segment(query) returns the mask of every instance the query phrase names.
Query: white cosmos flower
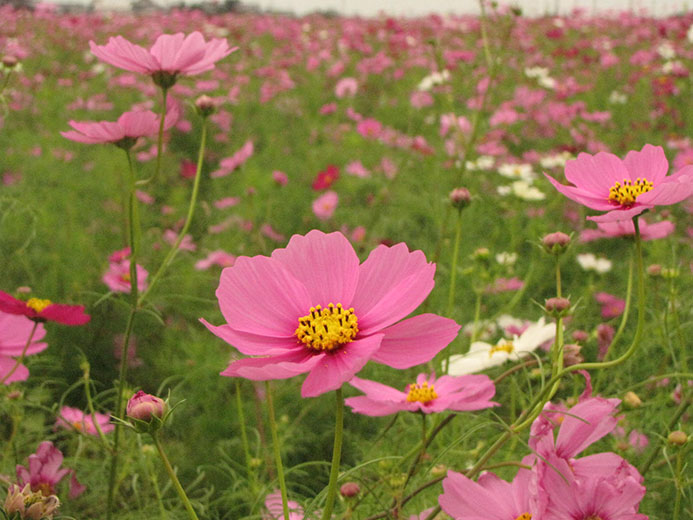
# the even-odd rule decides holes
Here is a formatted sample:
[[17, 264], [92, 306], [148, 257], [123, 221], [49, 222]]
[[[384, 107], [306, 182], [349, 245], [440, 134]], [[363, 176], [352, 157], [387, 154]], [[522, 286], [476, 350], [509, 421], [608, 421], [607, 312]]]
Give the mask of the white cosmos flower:
[[576, 258], [577, 261], [582, 268], [587, 271], [592, 270], [600, 274], [608, 273], [612, 267], [612, 262], [606, 258], [598, 257], [591, 253], [586, 253], [584, 254], [578, 254]]
[[548, 77], [549, 73], [549, 69], [542, 67], [529, 67], [524, 69], [525, 75], [529, 78], [537, 78]]
[[573, 157], [569, 152], [565, 151], [554, 155], [547, 156], [540, 159], [540, 164], [542, 168], [551, 168], [564, 167], [567, 161]]
[[531, 165], [529, 164], [522, 164], [504, 163], [498, 169], [498, 173], [503, 176], [508, 178], [524, 180], [530, 182], [536, 178], [536, 176]]
[[693, 43], [693, 25], [691, 25], [688, 30], [686, 36], [689, 43]]
[[451, 356], [447, 373], [452, 376], [457, 376], [475, 373], [493, 367], [501, 365], [509, 360], [516, 361], [526, 356], [544, 343], [555, 338], [556, 328], [552, 323], [547, 324], [542, 316], [537, 322], [533, 323], [519, 336], [513, 336], [513, 339], [502, 339], [495, 345], [479, 341], [473, 343], [467, 354]]
[[514, 181], [510, 186], [498, 186], [497, 191], [500, 195], [504, 196], [512, 194], [524, 200], [531, 201], [535, 201], [544, 200], [546, 197], [543, 192], [526, 181], [522, 180]]
[[517, 253], [502, 252], [495, 255], [495, 258], [498, 263], [504, 266], [513, 266], [516, 262], [518, 257]]

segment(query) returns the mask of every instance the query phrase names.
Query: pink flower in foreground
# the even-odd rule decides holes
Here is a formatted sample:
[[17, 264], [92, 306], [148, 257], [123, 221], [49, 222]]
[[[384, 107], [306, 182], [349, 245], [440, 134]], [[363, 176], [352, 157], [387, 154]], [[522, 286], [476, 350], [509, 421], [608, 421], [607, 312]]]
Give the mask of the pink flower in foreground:
[[492, 473], [483, 473], [476, 482], [461, 474], [453, 471], [448, 471], [447, 477], [443, 480], [443, 493], [439, 497], [439, 504], [446, 513], [456, 520], [531, 520], [533, 510], [530, 503], [530, 486], [533, 474], [527, 469], [520, 469], [511, 483], [501, 479]]
[[[72, 120], [68, 123], [74, 130], [60, 132], [62, 136], [71, 140], [87, 144], [110, 143], [125, 149], [131, 148], [140, 137], [154, 135], [159, 132], [160, 120], [159, 116], [150, 110], [127, 111], [121, 115], [116, 122], [106, 121], [93, 122], [87, 121], [76, 121]], [[164, 129], [167, 130], [175, 124], [180, 114], [176, 103], [172, 103], [172, 107], [166, 115], [164, 122]]]
[[201, 32], [196, 31], [186, 36], [182, 33], [160, 35], [149, 51], [144, 48], [129, 41], [121, 36], [111, 37], [106, 45], [97, 45], [94, 41], [89, 42], [91, 51], [94, 55], [103, 61], [119, 68], [134, 72], [152, 75], [164, 73], [174, 77], [179, 74], [186, 75], [196, 75], [214, 68], [214, 64], [238, 48], [229, 48], [227, 40], [215, 38], [206, 43]]
[[47, 299], [30, 298], [26, 301], [20, 300], [13, 297], [7, 293], [0, 291], [0, 311], [10, 314], [27, 316], [30, 320], [40, 323], [50, 321], [72, 326], [83, 325], [90, 321], [90, 315], [84, 313], [84, 306], [78, 305], [56, 304]]
[[[110, 262], [108, 271], [103, 275], [102, 280], [104, 284], [106, 284], [110, 291], [118, 293], [131, 293], [130, 260], [126, 259], [118, 262]], [[148, 272], [138, 264], [136, 266], [138, 291], [143, 292], [147, 287], [147, 282]]]
[[321, 195], [314, 201], [312, 206], [313, 212], [318, 219], [323, 220], [327, 220], [332, 217], [338, 204], [338, 194], [334, 191], [330, 190]]
[[467, 375], [458, 377], [442, 376], [437, 379], [433, 375], [419, 374], [415, 383], [407, 385], [404, 392], [383, 384], [354, 377], [349, 381], [350, 385], [364, 392], [365, 396], [352, 397], [345, 400], [346, 404], [351, 407], [353, 412], [371, 416], [383, 416], [404, 411], [434, 413], [446, 410], [459, 411], [467, 411], [478, 410], [499, 405], [490, 400], [495, 393], [495, 385], [486, 375]]
[[167, 406], [164, 400], [140, 390], [133, 395], [129, 400], [127, 404], [126, 411], [127, 416], [133, 419], [148, 422], [154, 417], [161, 419], [166, 412]]
[[569, 198], [592, 209], [607, 212], [603, 215], [587, 218], [599, 222], [607, 222], [630, 219], [646, 210], [659, 205], [668, 205], [678, 203], [693, 194], [693, 166], [688, 166], [667, 177], [668, 163], [662, 148], [647, 144], [639, 151], [630, 151], [623, 160], [610, 153], [602, 152], [592, 155], [584, 153], [579, 154], [577, 158], [566, 163], [565, 170], [566, 179], [574, 186], [563, 185], [548, 175], [546, 176], [556, 189]]
[[42, 324], [37, 324], [31, 341], [28, 347], [24, 350], [32, 330], [35, 324], [24, 316], [9, 314], [0, 311], [0, 381], [7, 385], [13, 382], [26, 380], [29, 375], [29, 371], [23, 364], [17, 365], [15, 358], [22, 356], [23, 351], [25, 356], [35, 354], [46, 349], [48, 345], [40, 341], [45, 336], [46, 332]]
[[64, 406], [61, 409], [55, 424], [55, 429], [60, 428], [69, 430], [73, 430], [94, 436], [98, 436], [98, 431], [96, 427], [96, 422], [103, 433], [108, 433], [114, 430], [115, 426], [110, 423], [110, 416], [96, 412], [93, 416], [85, 413], [81, 410], [73, 407]]
[[226, 325], [214, 326], [201, 319], [209, 330], [244, 354], [254, 357], [233, 361], [221, 375], [256, 380], [284, 379], [308, 372], [302, 388], [302, 397], [313, 397], [339, 388], [365, 366], [370, 359], [400, 370], [427, 362], [456, 337], [459, 327], [453, 320], [431, 314], [423, 314], [400, 321], [422, 303], [433, 288], [435, 266], [428, 263], [421, 251], [410, 252], [403, 242], [392, 247], [378, 246], [361, 265], [349, 241], [339, 232], [327, 234], [314, 229], [305, 236], [294, 235], [286, 248], [275, 250], [271, 256], [239, 257], [233, 267], [223, 270], [216, 293]]
[[[56, 485], [67, 475], [75, 471], [67, 468], [60, 468], [64, 458], [62, 452], [58, 449], [49, 441], [44, 441], [39, 446], [36, 452], [28, 457], [28, 468], [21, 465], [16, 466], [17, 483], [22, 487], [27, 484], [31, 485], [31, 490], [35, 492], [39, 491], [45, 496], [56, 494]], [[74, 479], [72, 478], [70, 496], [74, 497], [80, 493], [77, 492], [85, 489]]]

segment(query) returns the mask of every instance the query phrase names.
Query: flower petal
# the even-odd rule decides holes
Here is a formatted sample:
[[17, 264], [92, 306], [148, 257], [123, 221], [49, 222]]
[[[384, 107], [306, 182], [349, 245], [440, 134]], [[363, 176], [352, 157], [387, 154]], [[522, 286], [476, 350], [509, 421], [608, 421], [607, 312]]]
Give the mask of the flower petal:
[[379, 350], [373, 356], [374, 361], [399, 369], [407, 368], [427, 362], [456, 338], [460, 327], [454, 320], [431, 314], [422, 314], [405, 320], [382, 330], [384, 337]]
[[229, 377], [242, 377], [247, 379], [259, 381], [277, 379], [286, 379], [309, 371], [319, 363], [325, 354], [314, 354], [307, 349], [303, 349], [284, 354], [266, 357], [248, 358], [234, 361], [220, 374]]
[[386, 401], [398, 402], [406, 399], [406, 394], [396, 389], [378, 382], [362, 379], [354, 376], [349, 382], [350, 385], [366, 394], [366, 396], [376, 398], [382, 401]]
[[349, 241], [339, 232], [327, 234], [317, 230], [313, 230], [304, 236], [294, 234], [286, 248], [276, 250], [270, 255], [307, 288], [312, 303], [302, 314], [307, 314], [308, 308], [319, 304], [324, 307], [330, 303], [341, 304], [346, 308], [351, 307], [359, 278], [359, 260]]
[[319, 363], [315, 365], [303, 384], [301, 393], [302, 397], [314, 397], [329, 391], [341, 388], [342, 384], [350, 380], [368, 361], [380, 346], [383, 335], [378, 334], [354, 341], [333, 352], [329, 352], [322, 357]]
[[403, 410], [405, 407], [403, 403], [396, 403], [389, 401], [381, 401], [364, 396], [358, 396], [345, 399], [345, 404], [351, 408], [353, 413], [357, 413], [373, 417], [377, 417], [389, 415], [397, 413]]
[[273, 337], [248, 333], [235, 330], [227, 325], [216, 326], [212, 325], [203, 319], [199, 320], [214, 334], [235, 348], [243, 354], [254, 356], [268, 356], [285, 354], [288, 350], [296, 349], [305, 350], [304, 345], [298, 345], [295, 337], [286, 338], [282, 337]]
[[631, 180], [636, 180], [637, 178], [646, 179], [651, 182], [656, 186], [667, 174], [669, 167], [664, 151], [662, 147], [645, 144], [641, 151], [629, 151], [623, 162], [629, 172]]
[[[29, 376], [29, 372], [25, 365], [20, 364], [14, 371], [10, 377], [4, 381], [5, 386], [14, 382], [27, 380]], [[7, 375], [12, 371], [16, 364], [16, 360], [12, 358], [0, 355], [0, 381], [4, 380]]]

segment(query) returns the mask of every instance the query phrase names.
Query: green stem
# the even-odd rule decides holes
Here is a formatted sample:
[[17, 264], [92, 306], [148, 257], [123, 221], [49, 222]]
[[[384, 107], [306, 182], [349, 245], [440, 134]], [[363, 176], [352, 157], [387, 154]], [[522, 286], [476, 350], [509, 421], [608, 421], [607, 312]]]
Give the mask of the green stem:
[[[683, 396], [680, 404], [668, 424], [666, 431], [671, 431], [693, 402], [693, 396], [689, 394]], [[645, 475], [657, 457], [661, 448], [658, 443], [651, 452], [644, 464], [639, 469], [641, 475]]]
[[3, 377], [0, 381], [0, 385], [3, 385], [16, 371], [22, 364], [25, 357], [27, 351], [30, 345], [36, 330], [38, 326], [38, 322], [34, 320], [34, 323], [25, 345], [19, 357], [16, 361], [14, 366]]
[[84, 362], [86, 366], [83, 369], [83, 376], [85, 391], [85, 395], [87, 402], [87, 406], [90, 413], [92, 422], [103, 445], [108, 452], [112, 452], [110, 444], [106, 438], [96, 417], [96, 414], [91, 394], [90, 381], [90, 371], [88, 363]]
[[199, 520], [183, 488], [164, 451], [159, 438], [158, 433], [154, 433], [151, 435], [153, 440], [167, 472], [188, 514], [188, 515], [191, 520]]
[[255, 476], [251, 466], [251, 459], [245, 421], [241, 395], [241, 388], [240, 381], [237, 377], [235, 381], [236, 389], [236, 403], [237, 405], [239, 424], [240, 422], [242, 444], [244, 452], [247, 473], [251, 488], [254, 493], [255, 487]]
[[683, 490], [683, 471], [683, 462], [684, 448], [680, 446], [677, 451], [676, 459], [675, 478], [675, 485], [676, 493], [675, 498], [674, 511], [672, 520], [679, 520], [681, 511], [681, 505]]
[[455, 289], [457, 270], [462, 224], [462, 211], [458, 209], [458, 217], [456, 225], [455, 240], [453, 248], [453, 254], [451, 264], [451, 274], [448, 297], [446, 316], [450, 316], [454, 307]]
[[482, 292], [477, 289], [476, 293], [474, 318], [471, 338], [470, 339], [470, 344], [474, 343], [478, 339], [479, 329], [479, 325], [481, 314]]
[[331, 468], [330, 473], [330, 477], [324, 511], [323, 511], [322, 520], [330, 520], [337, 491], [337, 485], [339, 473], [343, 435], [344, 398], [343, 397], [341, 387], [335, 391], [336, 399], [336, 412], [335, 433]]
[[161, 109], [159, 128], [157, 142], [157, 152], [155, 170], [151, 177], [140, 181], [138, 181], [138, 185], [143, 186], [152, 182], [158, 179], [160, 172], [163, 143], [163, 139], [165, 120], [167, 109], [167, 88], [162, 88], [162, 111]]
[[201, 140], [198, 155], [197, 166], [195, 178], [189, 206], [185, 222], [175, 241], [161, 265], [155, 274], [151, 279], [147, 288], [139, 298], [138, 305], [141, 306], [159, 280], [163, 273], [168, 267], [175, 257], [178, 252], [179, 247], [189, 228], [193, 217], [198, 194], [205, 149], [207, 132], [206, 118], [203, 118]]
[[265, 383], [265, 388], [269, 421], [273, 444], [273, 449], [278, 479], [281, 493], [284, 518], [289, 519], [288, 499], [283, 467], [280, 450], [276, 423], [272, 396], [270, 384], [267, 380]]

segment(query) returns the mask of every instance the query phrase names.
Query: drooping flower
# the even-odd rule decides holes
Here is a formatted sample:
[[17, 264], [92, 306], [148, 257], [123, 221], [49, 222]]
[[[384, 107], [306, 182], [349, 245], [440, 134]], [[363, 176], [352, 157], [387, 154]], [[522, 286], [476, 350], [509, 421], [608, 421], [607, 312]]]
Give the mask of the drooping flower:
[[429, 413], [437, 413], [445, 410], [460, 411], [473, 411], [499, 405], [490, 400], [495, 393], [495, 385], [486, 375], [469, 375], [457, 377], [443, 376], [436, 379], [433, 375], [419, 374], [415, 383], [408, 384], [404, 392], [377, 382], [354, 377], [349, 381], [350, 385], [364, 392], [367, 395], [347, 398], [344, 403], [352, 408], [353, 412], [371, 416], [382, 416], [405, 411]]
[[129, 41], [121, 36], [111, 37], [106, 45], [97, 45], [94, 41], [89, 41], [91, 52], [100, 59], [105, 62], [122, 69], [134, 72], [151, 75], [156, 83], [167, 88], [174, 84], [177, 75], [196, 75], [214, 68], [215, 63], [239, 48], [229, 48], [228, 43], [225, 39], [215, 38], [206, 43], [201, 32], [196, 31], [186, 36], [182, 33], [160, 35], [149, 51], [144, 48]]
[[0, 311], [11, 314], [25, 316], [34, 321], [40, 323], [51, 321], [66, 325], [74, 326], [83, 325], [90, 321], [90, 316], [84, 313], [84, 306], [78, 305], [57, 304], [47, 299], [30, 298], [26, 301], [15, 298], [6, 292], [0, 291]]
[[519, 335], [514, 335], [512, 339], [502, 339], [495, 345], [479, 341], [473, 342], [467, 354], [450, 356], [448, 374], [456, 376], [478, 372], [502, 364], [509, 359], [518, 360], [526, 356], [541, 345], [554, 339], [556, 331], [555, 325], [546, 323], [543, 317], [536, 322], [530, 325]]
[[[34, 324], [25, 316], [10, 314], [0, 311], [0, 381], [7, 385], [13, 382], [26, 380], [29, 375], [28, 369], [23, 364], [17, 365], [16, 357], [31, 355], [42, 351], [47, 348], [47, 344], [39, 341], [45, 336], [46, 332], [42, 324]], [[35, 325], [37, 325], [28, 347], [27, 342]]]
[[284, 379], [308, 372], [302, 388], [302, 397], [312, 397], [339, 388], [356, 374], [370, 359], [398, 369], [411, 367], [428, 361], [456, 337], [459, 327], [454, 321], [432, 314], [424, 314], [400, 321], [417, 307], [433, 289], [435, 265], [427, 263], [422, 251], [409, 252], [404, 243], [390, 247], [379, 245], [361, 265], [353, 247], [340, 232], [327, 234], [314, 229], [305, 236], [294, 235], [286, 248], [275, 250], [270, 257], [239, 257], [233, 267], [224, 269], [216, 293], [226, 325], [214, 326], [201, 319], [209, 330], [246, 355], [259, 356], [233, 361], [221, 375], [259, 380]]
[[693, 195], [693, 166], [687, 166], [672, 175], [668, 176], [668, 162], [661, 147], [647, 144], [639, 151], [630, 151], [623, 161], [611, 153], [601, 152], [593, 156], [585, 153], [580, 153], [576, 159], [567, 161], [565, 168], [565, 177], [573, 186], [563, 185], [545, 173], [556, 189], [569, 198], [592, 209], [607, 212], [603, 215], [587, 218], [599, 222], [606, 222], [630, 219], [655, 206], [675, 204]]
[[62, 407], [56, 420], [55, 427], [70, 430], [75, 430], [79, 432], [94, 436], [98, 436], [97, 423], [103, 434], [108, 433], [114, 430], [115, 426], [110, 423], [110, 416], [96, 412], [94, 415], [85, 413], [80, 409], [67, 406]]
[[[32, 491], [41, 492], [44, 496], [48, 496], [56, 494], [56, 485], [67, 475], [75, 471], [68, 468], [60, 468], [63, 461], [63, 453], [49, 441], [44, 441], [39, 446], [36, 452], [28, 457], [28, 468], [21, 465], [16, 465], [16, 472], [18, 484], [22, 487], [29, 483]], [[70, 496], [75, 497], [78, 490], [85, 489], [73, 478], [70, 484], [71, 489]]]
[[511, 483], [501, 479], [491, 472], [482, 474], [476, 482], [461, 474], [453, 471], [448, 471], [447, 477], [443, 481], [443, 493], [439, 497], [439, 504], [446, 513], [456, 520], [531, 520], [533, 511], [530, 496], [530, 485], [532, 478], [531, 472], [526, 469], [520, 469]]
[[[152, 111], [146, 110], [124, 112], [115, 122], [107, 121], [92, 122], [88, 121], [76, 121], [72, 120], [67, 123], [74, 129], [72, 130], [61, 132], [62, 136], [71, 140], [87, 144], [110, 143], [125, 149], [129, 149], [134, 145], [138, 138], [158, 134], [160, 125], [160, 117]], [[164, 122], [164, 129], [168, 130], [176, 123], [180, 115], [180, 111], [177, 103], [169, 101], [170, 108], [167, 112]]]

